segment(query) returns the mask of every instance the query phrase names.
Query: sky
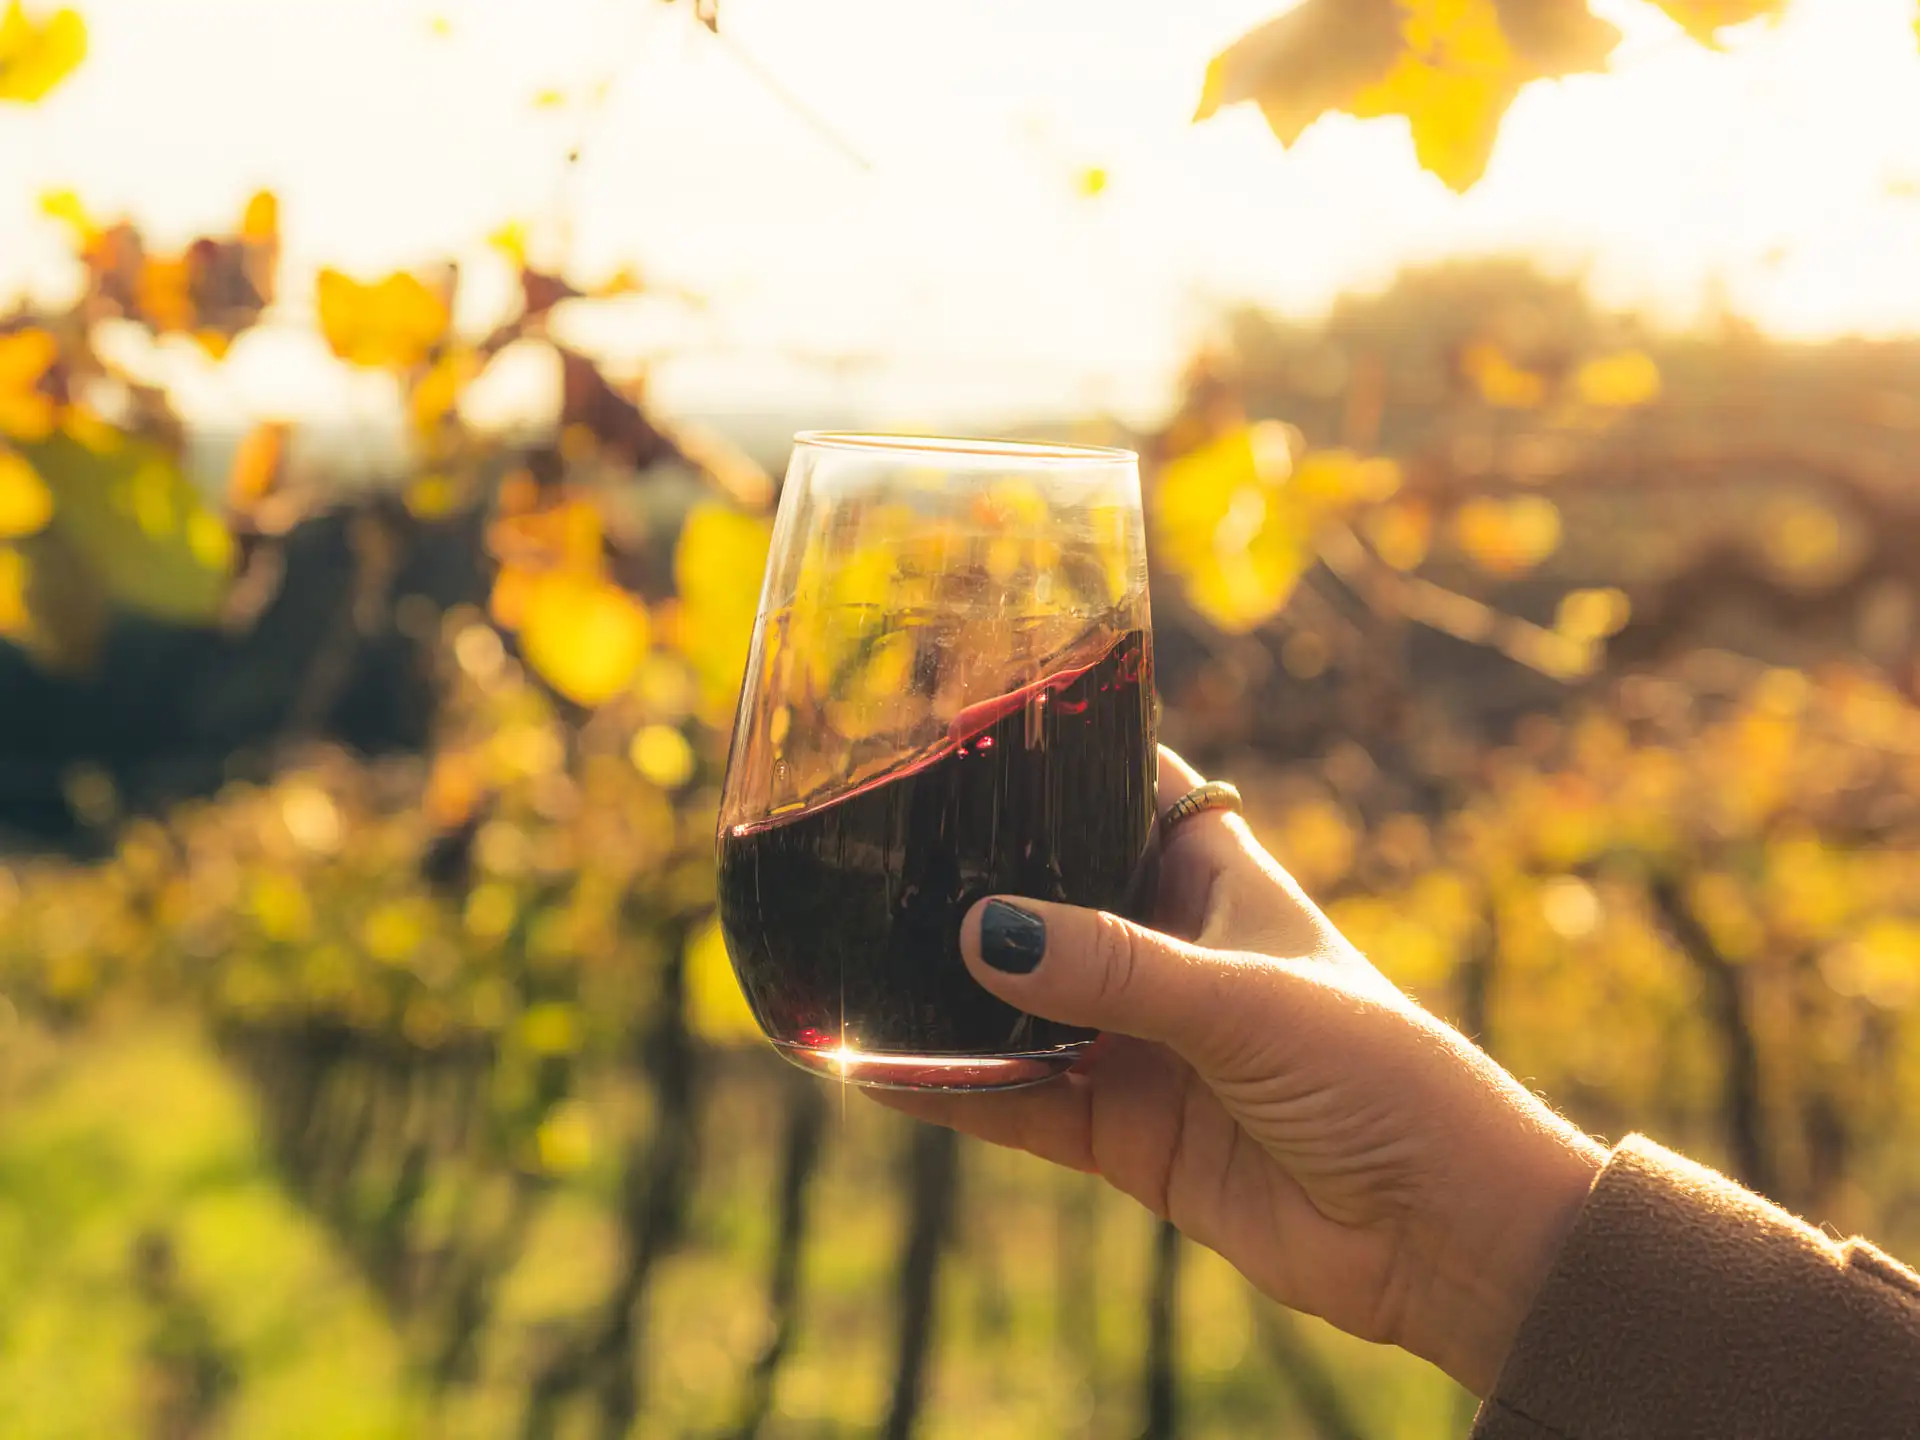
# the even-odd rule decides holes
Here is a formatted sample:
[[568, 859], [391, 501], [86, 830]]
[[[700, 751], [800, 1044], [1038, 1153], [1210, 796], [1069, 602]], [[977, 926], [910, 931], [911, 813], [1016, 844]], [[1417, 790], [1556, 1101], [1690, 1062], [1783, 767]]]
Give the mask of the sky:
[[[472, 321], [500, 302], [505, 272], [487, 266], [483, 237], [510, 220], [528, 226], [535, 260], [568, 254], [588, 278], [632, 265], [660, 292], [582, 326], [577, 339], [628, 366], [648, 362], [656, 402], [690, 412], [819, 416], [823, 423], [938, 424], [1099, 409], [1149, 422], [1194, 343], [1226, 306], [1245, 299], [1308, 315], [1346, 289], [1379, 287], [1402, 264], [1515, 250], [1590, 276], [1601, 297], [1679, 323], [1721, 303], [1786, 336], [1920, 332], [1920, 65], [1911, 0], [1795, 0], [1784, 22], [1732, 31], [1724, 54], [1699, 49], [1642, 0], [1594, 0], [1628, 34], [1609, 74], [1529, 86], [1511, 110], [1485, 181], [1461, 198], [1414, 166], [1403, 121], [1325, 118], [1284, 151], [1249, 106], [1189, 124], [1208, 57], [1286, 0], [721, 0], [722, 40], [661, 0], [74, 0], [89, 22], [93, 50], [78, 75], [39, 108], [0, 110], [0, 309], [21, 289], [55, 295], [72, 280], [58, 231], [36, 212], [42, 190], [73, 188], [97, 215], [130, 214], [164, 242], [227, 226], [258, 185], [282, 195], [288, 301], [218, 369], [182, 354], [155, 356], [191, 416], [223, 424], [271, 414], [347, 422], [382, 403], [381, 380], [337, 367], [306, 329], [312, 269], [327, 263], [367, 276], [456, 254], [470, 260]], [[507, 370], [493, 388], [502, 414], [531, 383]], [[1097, 165], [1109, 183], [1092, 197], [1077, 182]]]

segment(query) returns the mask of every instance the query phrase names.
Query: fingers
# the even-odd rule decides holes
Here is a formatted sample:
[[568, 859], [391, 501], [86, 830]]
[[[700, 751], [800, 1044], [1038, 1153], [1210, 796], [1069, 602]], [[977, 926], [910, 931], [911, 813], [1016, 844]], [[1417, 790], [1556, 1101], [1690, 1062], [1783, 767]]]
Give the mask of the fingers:
[[[1162, 848], [1157, 901], [1152, 918], [1155, 927], [1212, 948], [1255, 951], [1288, 956], [1307, 954], [1327, 946], [1335, 936], [1330, 924], [1276, 859], [1261, 845], [1241, 815], [1215, 809], [1188, 819], [1155, 837]], [[1199, 773], [1164, 745], [1159, 749], [1158, 802], [1162, 814], [1187, 792], [1203, 782]]]
[[1089, 1173], [1096, 1171], [1091, 1142], [1091, 1088], [1084, 1076], [1069, 1074], [1047, 1083], [1014, 1091], [972, 1094], [870, 1090], [864, 1092], [880, 1104], [908, 1115], [1001, 1146], [1023, 1150], [1054, 1163]]
[[962, 924], [962, 951], [971, 973], [982, 986], [1020, 1009], [1043, 1017], [1164, 1043], [1202, 1065], [1238, 1051], [1256, 1020], [1251, 1017], [1266, 986], [1258, 959], [1207, 950], [1103, 912], [1021, 898], [995, 899], [976, 904]]
[[1175, 752], [1164, 744], [1157, 747], [1157, 791], [1158, 811], [1163, 814], [1181, 795], [1203, 783], [1205, 779]]

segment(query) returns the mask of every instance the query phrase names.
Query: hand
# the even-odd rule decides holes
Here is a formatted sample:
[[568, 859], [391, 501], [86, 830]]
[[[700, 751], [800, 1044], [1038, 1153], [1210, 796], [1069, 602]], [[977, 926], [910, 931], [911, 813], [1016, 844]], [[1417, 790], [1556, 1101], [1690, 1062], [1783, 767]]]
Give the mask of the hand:
[[[1082, 1064], [1061, 1079], [1027, 1090], [977, 1095], [876, 1093], [877, 1100], [924, 1119], [1100, 1176], [1226, 1259], [1268, 1296], [1369, 1340], [1395, 1343], [1433, 1362], [1484, 1397], [1605, 1154], [1599, 1145], [1564, 1122], [1471, 1043], [1402, 994], [1340, 935], [1236, 816], [1213, 811], [1180, 824], [1166, 839], [1154, 931], [1105, 913], [1017, 898], [984, 901], [967, 914], [961, 938], [967, 965], [979, 984], [1024, 1011], [1105, 1031]], [[1200, 781], [1190, 767], [1163, 748], [1158, 793], [1167, 804]]]

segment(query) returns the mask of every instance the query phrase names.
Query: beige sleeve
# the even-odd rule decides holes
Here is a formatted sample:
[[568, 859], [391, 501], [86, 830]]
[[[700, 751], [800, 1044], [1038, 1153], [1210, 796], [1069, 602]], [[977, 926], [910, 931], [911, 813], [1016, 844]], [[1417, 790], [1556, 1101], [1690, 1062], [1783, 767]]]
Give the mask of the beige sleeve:
[[1837, 1242], [1724, 1178], [1635, 1135], [1614, 1150], [1569, 1235], [1471, 1432], [1475, 1440], [1642, 1440], [1719, 1436], [1732, 1440], [1850, 1440], [1854, 1437], [1920, 1438], [1920, 1277], [1862, 1240]]

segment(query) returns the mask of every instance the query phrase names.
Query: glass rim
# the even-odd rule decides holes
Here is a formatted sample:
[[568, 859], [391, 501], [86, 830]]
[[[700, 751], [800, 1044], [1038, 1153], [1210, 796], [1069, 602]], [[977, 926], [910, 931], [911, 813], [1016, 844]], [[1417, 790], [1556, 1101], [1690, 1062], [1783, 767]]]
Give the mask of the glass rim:
[[1137, 465], [1139, 457], [1134, 450], [1077, 443], [831, 430], [809, 430], [796, 433], [792, 442], [798, 447], [868, 453], [888, 453], [937, 458], [967, 457], [1049, 465]]

